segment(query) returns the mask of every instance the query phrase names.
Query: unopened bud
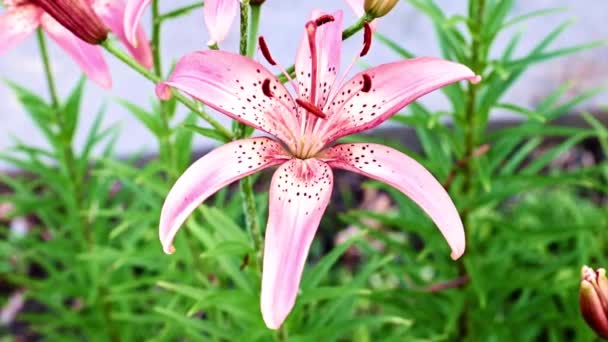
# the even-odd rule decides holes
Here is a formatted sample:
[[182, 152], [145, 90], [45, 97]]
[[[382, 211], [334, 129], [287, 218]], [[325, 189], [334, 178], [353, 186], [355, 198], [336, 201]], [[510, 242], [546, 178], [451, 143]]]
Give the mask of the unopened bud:
[[579, 300], [581, 312], [588, 325], [600, 336], [608, 339], [608, 281], [605, 269], [601, 268], [596, 271], [589, 267], [583, 266], [581, 273], [582, 277], [579, 294]]
[[108, 34], [108, 30], [104, 25], [101, 20], [95, 13], [89, 3], [85, 0], [33, 0], [33, 2], [40, 6], [46, 12], [67, 29], [82, 40], [91, 44], [99, 44], [106, 40]]
[[372, 17], [377, 18], [384, 16], [391, 11], [396, 4], [398, 0], [365, 0], [364, 5], [365, 12]]

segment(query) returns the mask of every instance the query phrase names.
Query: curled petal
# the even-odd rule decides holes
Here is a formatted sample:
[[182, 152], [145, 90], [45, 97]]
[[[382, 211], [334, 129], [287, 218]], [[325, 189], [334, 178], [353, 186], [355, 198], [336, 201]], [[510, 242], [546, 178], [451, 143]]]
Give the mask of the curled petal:
[[210, 45], [218, 44], [224, 41], [229, 32], [233, 22], [239, 10], [239, 0], [206, 0], [203, 8], [204, 14], [204, 20], [210, 36]]
[[333, 175], [329, 166], [323, 162], [315, 159], [302, 160], [298, 159], [292, 159], [281, 166], [275, 173], [272, 180], [269, 196], [269, 215], [265, 238], [262, 280], [261, 306], [263, 318], [267, 326], [272, 329], [279, 328], [293, 307], [295, 302], [304, 266], [308, 252], [323, 214], [330, 200], [333, 183]]
[[84, 73], [92, 80], [103, 88], [111, 88], [111, 78], [109, 70], [102, 53], [102, 49], [98, 46], [87, 43], [74, 35], [49, 15], [43, 14], [41, 17], [41, 24], [46, 33], [72, 57], [81, 68]]
[[265, 168], [284, 162], [285, 158], [282, 147], [276, 142], [268, 138], [254, 138], [239, 140], [223, 145], [207, 154], [191, 165], [181, 176], [173, 186], [166, 198], [162, 208], [159, 229], [159, 237], [165, 252], [169, 254], [173, 252], [173, 239], [180, 227], [190, 214], [210, 196], [223, 187], [235, 181]]
[[131, 45], [136, 47], [142, 38], [139, 33], [141, 28], [139, 24], [144, 11], [150, 4], [152, 0], [127, 0], [124, 16], [124, 30], [126, 38], [130, 43]]
[[152, 51], [146, 34], [141, 26], [137, 25], [133, 28], [138, 44], [134, 45], [131, 40], [126, 37], [127, 28], [124, 23], [125, 21], [126, 6], [124, 0], [93, 0], [93, 8], [96, 13], [111, 30], [123, 43], [136, 60], [146, 68], [151, 68], [153, 64], [153, 60]]
[[[334, 20], [326, 23], [316, 28], [315, 39], [317, 61], [316, 90], [316, 99], [315, 103], [319, 108], [323, 108], [338, 73], [341, 61], [342, 35], [342, 25], [343, 15], [341, 11], [337, 11], [331, 15]], [[312, 88], [312, 72], [311, 53], [308, 32], [305, 30], [297, 52], [295, 67], [299, 96], [305, 99], [310, 99]], [[312, 21], [326, 14], [319, 11], [314, 11], [311, 17]]]
[[462, 255], [465, 249], [465, 236], [462, 222], [457, 210], [445, 189], [434, 177], [431, 173], [415, 160], [396, 150], [383, 145], [357, 143], [359, 144], [343, 144], [332, 147], [326, 151], [325, 155], [330, 166], [352, 171], [386, 183], [401, 191], [416, 203], [420, 208], [424, 210], [435, 223], [452, 249], [451, 258], [456, 259]]
[[[209, 106], [229, 116], [234, 119], [275, 136], [290, 146], [295, 145], [295, 138], [292, 133], [297, 131], [295, 103], [283, 85], [277, 80], [273, 74], [260, 64], [246, 57], [225, 51], [213, 50], [192, 52], [180, 59], [168, 81], [160, 84], [157, 88], [157, 94], [164, 98], [170, 95], [167, 90], [168, 86], [176, 88], [190, 95]], [[271, 91], [266, 94], [264, 90]]]
[[[341, 137], [372, 128], [382, 123], [404, 107], [418, 98], [444, 86], [463, 80], [479, 81], [479, 76], [464, 65], [437, 58], [421, 57], [382, 65], [361, 72], [348, 81], [331, 101], [325, 111], [329, 116], [324, 128], [325, 141], [328, 143]], [[366, 77], [371, 79], [371, 87], [365, 92], [361, 90]]]
[[0, 15], [0, 54], [9, 50], [29, 36], [32, 32], [38, 28], [42, 11], [37, 7], [33, 5], [22, 5], [22, 6], [11, 8]]

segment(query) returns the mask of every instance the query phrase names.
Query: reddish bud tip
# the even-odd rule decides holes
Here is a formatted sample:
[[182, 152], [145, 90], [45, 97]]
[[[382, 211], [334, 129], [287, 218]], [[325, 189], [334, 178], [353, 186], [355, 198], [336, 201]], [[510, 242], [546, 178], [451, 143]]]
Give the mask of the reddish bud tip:
[[100, 18], [96, 15], [88, 2], [83, 0], [31, 0], [35, 3], [67, 29], [82, 40], [88, 43], [96, 45], [101, 43], [106, 40], [108, 33], [107, 29], [102, 22]]
[[582, 279], [579, 292], [579, 302], [582, 315], [589, 326], [600, 336], [604, 338], [608, 338], [608, 280], [606, 279], [605, 270], [603, 269], [594, 270], [587, 266], [583, 266], [582, 271]]

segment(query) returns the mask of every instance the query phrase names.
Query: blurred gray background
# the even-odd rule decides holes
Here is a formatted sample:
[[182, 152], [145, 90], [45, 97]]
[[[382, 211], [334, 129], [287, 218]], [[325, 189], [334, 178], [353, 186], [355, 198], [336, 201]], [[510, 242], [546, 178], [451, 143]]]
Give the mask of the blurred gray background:
[[[113, 98], [124, 98], [147, 107], [154, 96], [154, 86], [107, 54], [114, 85], [111, 91], [106, 91], [89, 82], [86, 89], [86, 99], [76, 144], [81, 144], [94, 117], [102, 104], [108, 103], [104, 124], [119, 123], [122, 132], [116, 147], [118, 156], [125, 156], [135, 152], [153, 153], [156, 149], [156, 140], [128, 112], [113, 102]], [[516, 55], [523, 55], [549, 32], [564, 21], [575, 20], [573, 24], [552, 47], [557, 48], [597, 40], [608, 40], [608, 0], [534, 0], [536, 1], [518, 1], [514, 15], [551, 7], [567, 7], [565, 11], [542, 18], [532, 19], [500, 36], [498, 51], [505, 45], [512, 33], [518, 30], [526, 30]], [[602, 47], [575, 55], [553, 60], [531, 69], [515, 85], [505, 100], [530, 108], [565, 81], [572, 82], [571, 96], [579, 92], [608, 83], [608, 47]], [[342, 9], [345, 13], [345, 26], [357, 20], [343, 1], [301, 0], [267, 0], [263, 7], [260, 34], [264, 35], [276, 60], [286, 66], [292, 64], [304, 24], [312, 9], [320, 8], [328, 11]], [[378, 30], [418, 55], [440, 55], [433, 29], [428, 19], [403, 0], [392, 13], [379, 20]], [[208, 37], [202, 19], [202, 8], [180, 19], [167, 22], [163, 30], [163, 51], [165, 70], [176, 59], [190, 51], [206, 48]], [[46, 96], [47, 90], [35, 40], [32, 36], [22, 45], [0, 57], [0, 77], [24, 84]], [[37, 146], [44, 146], [45, 142], [6, 86], [0, 83], [0, 150], [11, 147], [12, 135]], [[51, 42], [51, 57], [61, 95], [66, 95], [80, 77], [80, 71], [66, 54]], [[376, 40], [364, 62], [373, 65], [399, 59], [397, 55]], [[449, 14], [466, 13], [466, 0], [436, 0]], [[348, 64], [360, 48], [362, 39], [359, 34], [345, 43], [344, 64]], [[220, 46], [224, 49], [236, 51], [238, 47], [238, 27], [234, 26], [229, 39]], [[433, 108], [441, 109], [446, 103], [440, 94], [430, 94], [422, 100]], [[608, 103], [608, 94], [604, 93], [583, 105], [583, 109], [595, 109]], [[162, 10], [168, 10], [190, 4], [193, 0], [162, 1]], [[196, 143], [199, 148], [207, 147], [213, 142], [199, 137]], [[492, 114], [495, 120], [505, 119], [510, 114], [497, 112]], [[148, 29], [150, 18], [147, 14], [143, 21]], [[223, 116], [213, 113], [224, 122], [229, 123]]]

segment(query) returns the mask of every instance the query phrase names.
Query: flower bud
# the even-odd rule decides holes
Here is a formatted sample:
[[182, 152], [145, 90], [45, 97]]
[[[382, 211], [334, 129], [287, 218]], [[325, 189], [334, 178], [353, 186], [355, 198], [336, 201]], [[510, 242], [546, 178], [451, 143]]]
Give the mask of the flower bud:
[[396, 4], [398, 0], [365, 0], [364, 5], [365, 12], [369, 15], [375, 18], [378, 18], [383, 16], [390, 12]]
[[107, 29], [86, 0], [33, 0], [33, 2], [39, 6], [63, 26], [79, 38], [88, 43], [96, 45], [106, 40], [108, 33]]
[[604, 338], [608, 338], [608, 281], [605, 269], [601, 268], [596, 271], [589, 267], [583, 266], [581, 273], [582, 277], [579, 294], [579, 300], [581, 312], [588, 325], [600, 336]]

